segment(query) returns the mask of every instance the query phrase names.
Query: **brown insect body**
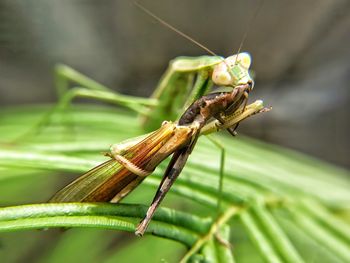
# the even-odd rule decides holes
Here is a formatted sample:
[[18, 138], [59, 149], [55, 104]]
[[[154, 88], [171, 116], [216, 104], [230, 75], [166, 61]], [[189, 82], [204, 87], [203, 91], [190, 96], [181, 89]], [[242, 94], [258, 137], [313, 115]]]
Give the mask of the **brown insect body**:
[[[137, 186], [145, 178], [133, 173], [126, 168], [111, 156], [111, 159], [97, 166], [78, 178], [55, 194], [50, 200], [50, 202], [118, 202]], [[192, 129], [188, 127], [177, 127], [176, 123], [167, 122], [158, 129], [150, 134], [144, 139], [128, 148], [128, 150], [120, 154], [125, 158], [138, 167], [148, 171], [152, 172], [158, 164], [175, 151], [187, 144], [192, 135]]]
[[221, 92], [211, 93], [207, 95], [203, 96], [191, 104], [188, 108], [183, 114], [180, 118], [178, 122], [179, 125], [186, 125], [191, 124], [195, 121], [199, 122], [200, 128], [204, 126], [209, 119], [213, 118], [219, 118], [222, 114], [225, 115], [232, 113], [238, 109], [248, 97], [244, 94], [248, 94], [251, 88], [249, 84], [246, 84], [235, 87], [231, 92]]

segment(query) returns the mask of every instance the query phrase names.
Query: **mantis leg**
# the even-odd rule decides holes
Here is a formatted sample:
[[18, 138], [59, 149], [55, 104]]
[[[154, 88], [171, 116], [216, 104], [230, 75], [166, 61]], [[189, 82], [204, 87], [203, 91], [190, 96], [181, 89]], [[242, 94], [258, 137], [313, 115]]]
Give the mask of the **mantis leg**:
[[[93, 98], [127, 107], [129, 107], [133, 110], [135, 110], [135, 106], [143, 106], [141, 105], [149, 106], [153, 106], [157, 105], [157, 101], [152, 99], [123, 95], [99, 83], [88, 77], [68, 66], [64, 65], [57, 65], [55, 68], [55, 84], [59, 100], [66, 101], [66, 102], [70, 101], [76, 97], [84, 97]], [[71, 83], [78, 87], [74, 92], [74, 90], [68, 95], [65, 94], [69, 93], [70, 83]]]
[[[220, 158], [219, 179], [218, 190], [217, 211], [217, 218], [219, 218], [222, 210], [223, 192], [224, 178], [225, 162], [226, 150], [225, 148], [220, 141], [216, 139], [211, 136], [205, 136], [217, 147], [218, 147], [221, 152], [220, 154]], [[230, 245], [229, 241], [227, 241], [227, 238], [225, 239], [222, 237], [220, 232], [216, 232], [218, 233], [215, 233], [215, 237], [218, 242], [223, 245], [229, 247]]]
[[[97, 82], [69, 67], [65, 65], [57, 65], [55, 68], [55, 85], [58, 97], [58, 103], [39, 120], [39, 121], [17, 140], [22, 139], [30, 134], [35, 134], [40, 132], [50, 121], [53, 114], [58, 113], [65, 118], [64, 113], [74, 99], [79, 97], [93, 99], [126, 107], [140, 114], [143, 106], [153, 106], [157, 105], [157, 101], [154, 99], [129, 96], [120, 94]], [[71, 87], [73, 83], [75, 86]]]
[[156, 107], [151, 106], [144, 109], [147, 115], [145, 116], [141, 115], [143, 125], [146, 130], [154, 130], [164, 120], [175, 120], [182, 114], [184, 109], [188, 107], [193, 101], [197, 99], [209, 90], [212, 87], [211, 74], [213, 66], [222, 61], [222, 57], [208, 56], [203, 56], [199, 57], [179, 57], [171, 61], [168, 68], [162, 77], [157, 87], [151, 97], [159, 101], [159, 103]]
[[225, 168], [225, 160], [226, 150], [225, 148], [220, 141], [216, 139], [212, 136], [207, 135], [206, 138], [214, 144], [220, 151], [220, 160], [219, 177], [218, 190], [217, 209], [217, 214], [219, 215], [220, 212], [222, 207], [223, 191], [224, 172]]
[[208, 71], [206, 70], [202, 70], [198, 72], [196, 76], [196, 80], [194, 84], [191, 92], [189, 95], [187, 100], [183, 106], [181, 114], [196, 100], [200, 97], [204, 95], [212, 88], [213, 84]]

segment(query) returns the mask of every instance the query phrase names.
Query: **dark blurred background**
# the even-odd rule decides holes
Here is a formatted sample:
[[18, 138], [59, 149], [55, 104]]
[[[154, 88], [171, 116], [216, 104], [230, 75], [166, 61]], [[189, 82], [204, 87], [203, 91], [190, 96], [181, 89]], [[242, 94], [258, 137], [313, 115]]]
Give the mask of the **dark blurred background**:
[[[266, 0], [255, 19], [251, 20], [259, 1], [254, 0], [206, 1], [202, 0], [186, 1], [173, 0], [153, 1], [139, 1], [159, 16], [222, 56], [227, 56], [236, 52], [248, 25], [252, 22], [242, 50], [252, 53], [256, 84], [251, 100], [260, 98], [273, 107], [273, 111], [246, 122], [240, 128], [240, 132], [264, 140], [292, 148], [345, 167], [350, 167], [349, 118], [350, 44], [350, 0], [300, 0], [294, 1]], [[64, 63], [100, 82], [122, 93], [144, 96], [150, 95], [170, 59], [180, 55], [198, 56], [207, 53], [163, 26], [141, 11], [130, 1], [104, 0], [65, 0], [57, 1], [35, 0], [0, 0], [0, 106], [7, 106], [23, 104], [52, 102], [56, 100], [53, 82], [53, 68], [56, 63]]]

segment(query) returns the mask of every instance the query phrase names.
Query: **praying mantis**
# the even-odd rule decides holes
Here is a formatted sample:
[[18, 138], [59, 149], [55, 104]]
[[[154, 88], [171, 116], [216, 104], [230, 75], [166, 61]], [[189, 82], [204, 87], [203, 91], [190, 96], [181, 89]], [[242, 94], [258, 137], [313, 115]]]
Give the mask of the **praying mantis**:
[[[164, 122], [160, 128], [149, 135], [138, 140], [129, 141], [127, 145], [119, 144], [113, 145], [109, 154], [110, 160], [92, 169], [61, 190], [52, 198], [50, 202], [102, 201], [118, 202], [140, 184], [145, 177], [152, 173], [155, 167], [167, 157], [173, 155], [152, 203], [145, 217], [137, 228], [135, 234], [143, 235], [156, 209], [181, 171], [194, 147], [200, 132], [210, 133], [225, 128], [234, 136], [238, 122], [256, 113], [267, 110], [262, 106], [261, 100], [246, 107], [247, 96], [253, 87], [253, 81], [249, 74], [250, 58], [246, 52], [222, 60], [212, 68], [212, 82], [234, 88], [229, 92], [217, 92], [202, 96], [193, 102], [185, 111], [177, 122]], [[242, 55], [242, 60], [237, 57]]]
[[[46, 122], [54, 111], [63, 110], [76, 97], [82, 97], [93, 98], [124, 106], [138, 113], [146, 130], [151, 130], [163, 123], [160, 128], [145, 136], [112, 146], [109, 154], [110, 160], [92, 169], [58, 192], [51, 198], [50, 202], [83, 202], [90, 201], [99, 202], [103, 201], [118, 202], [140, 184], [145, 177], [152, 173], [156, 166], [171, 154], [173, 155], [155, 196], [145, 216], [136, 229], [135, 233], [143, 236], [154, 213], [175, 180], [179, 176], [201, 133], [212, 133], [224, 128], [233, 135], [239, 123], [250, 116], [260, 112], [268, 111], [260, 101], [247, 105], [248, 95], [254, 86], [254, 82], [250, 74], [251, 58], [249, 54], [244, 52], [233, 55], [227, 58], [220, 57], [211, 52], [213, 56], [187, 57], [178, 57], [172, 61], [150, 99], [140, 98], [119, 94], [66, 66], [61, 65], [56, 68], [56, 82], [59, 98], [57, 106], [40, 122], [39, 126]], [[230, 91], [220, 91], [212, 93], [208, 93], [214, 85], [226, 88]], [[165, 22], [140, 5], [140, 8], [164, 24]], [[69, 81], [79, 85], [69, 89]], [[172, 123], [166, 120], [179, 120]]]

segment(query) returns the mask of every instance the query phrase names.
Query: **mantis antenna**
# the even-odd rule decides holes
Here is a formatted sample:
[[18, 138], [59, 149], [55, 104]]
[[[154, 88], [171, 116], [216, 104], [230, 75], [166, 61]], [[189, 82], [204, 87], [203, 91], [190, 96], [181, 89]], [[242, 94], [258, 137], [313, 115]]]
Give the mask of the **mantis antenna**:
[[256, 7], [254, 12], [252, 16], [249, 20], [248, 24], [244, 33], [238, 49], [237, 51], [237, 55], [236, 59], [235, 64], [237, 64], [238, 56], [248, 35], [248, 33], [250, 30], [251, 25], [252, 25], [261, 9], [263, 5], [264, 1], [265, 0], [260, 0], [257, 6]]
[[[144, 12], [166, 27], [170, 29], [181, 36], [193, 43], [204, 50], [208, 53], [214, 56], [219, 56], [214, 52], [202, 44], [186, 34], [168, 23], [161, 18], [156, 15], [148, 9], [139, 3], [135, 1], [134, 4]], [[222, 61], [226, 64], [227, 68], [229, 68], [229, 66], [226, 62], [222, 57]], [[232, 77], [232, 73], [230, 70], [229, 73]], [[237, 57], [235, 62], [236, 63], [237, 61]]]
[[179, 30], [162, 19], [156, 15], [148, 9], [137, 2], [134, 2], [135, 5], [143, 11], [152, 17], [160, 23], [165, 26], [172, 30], [181, 36], [185, 38], [191, 42], [198, 46], [210, 54], [214, 56], [218, 56], [215, 52], [211, 51], [211, 50], [200, 43], [186, 34]]
[[[214, 56], [218, 56], [217, 54], [205, 46], [186, 34], [168, 23], [161, 18], [156, 15], [151, 11], [139, 3], [139, 2], [135, 1], [134, 3], [137, 7], [157, 21], [163, 25], [196, 45], [204, 50], [210, 54]], [[248, 32], [252, 23], [255, 19], [260, 10], [261, 7], [263, 3], [263, 0], [260, 0], [259, 4], [255, 10], [251, 19], [246, 29], [239, 47], [235, 62], [236, 65], [238, 60], [238, 55], [248, 34]], [[226, 62], [226, 60], [222, 58], [222, 61], [226, 64], [227, 68], [231, 68], [230, 67]], [[229, 69], [228, 73], [232, 76], [233, 76], [233, 74]]]

